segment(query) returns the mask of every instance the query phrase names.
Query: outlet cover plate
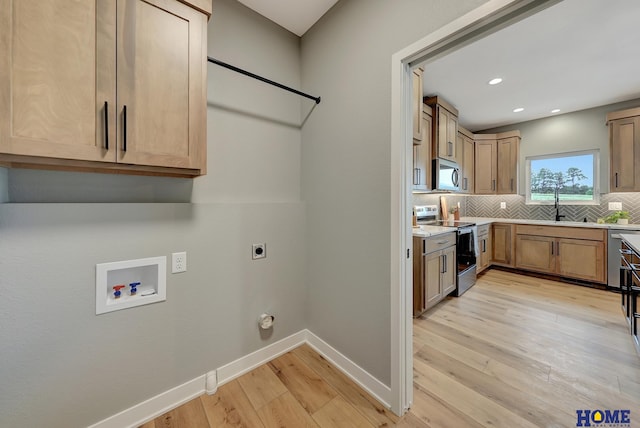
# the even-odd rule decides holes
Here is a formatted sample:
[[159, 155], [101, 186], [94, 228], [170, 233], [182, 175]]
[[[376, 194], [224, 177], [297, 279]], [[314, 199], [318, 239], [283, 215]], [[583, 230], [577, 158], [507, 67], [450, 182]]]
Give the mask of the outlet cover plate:
[[622, 210], [622, 202], [609, 202], [608, 205], [608, 209], [611, 210]]
[[254, 260], [259, 259], [266, 258], [266, 243], [260, 243], [256, 244], [252, 244], [252, 259]]
[[186, 272], [187, 268], [187, 252], [178, 252], [176, 253], [172, 253], [172, 273], [177, 273]]
[[506, 209], [506, 202], [500, 202], [500, 208], [502, 209]]

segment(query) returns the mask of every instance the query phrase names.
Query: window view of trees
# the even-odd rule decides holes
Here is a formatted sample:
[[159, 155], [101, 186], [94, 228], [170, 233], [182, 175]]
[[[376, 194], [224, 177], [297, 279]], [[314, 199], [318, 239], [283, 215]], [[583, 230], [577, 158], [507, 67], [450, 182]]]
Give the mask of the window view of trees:
[[594, 153], [589, 154], [571, 155], [564, 154], [553, 157], [546, 156], [544, 157], [527, 159], [530, 175], [529, 201], [553, 201], [556, 190], [561, 201], [587, 202], [594, 201], [594, 185], [595, 181], [594, 172]]

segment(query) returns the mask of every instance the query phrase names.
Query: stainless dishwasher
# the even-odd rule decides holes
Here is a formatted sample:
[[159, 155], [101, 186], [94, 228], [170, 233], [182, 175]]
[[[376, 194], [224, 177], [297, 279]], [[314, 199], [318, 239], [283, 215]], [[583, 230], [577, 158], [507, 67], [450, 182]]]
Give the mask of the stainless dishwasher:
[[620, 288], [620, 270], [621, 262], [620, 257], [621, 241], [620, 234], [640, 235], [640, 229], [621, 228], [619, 229], [612, 228], [608, 230], [608, 274], [608, 287]]

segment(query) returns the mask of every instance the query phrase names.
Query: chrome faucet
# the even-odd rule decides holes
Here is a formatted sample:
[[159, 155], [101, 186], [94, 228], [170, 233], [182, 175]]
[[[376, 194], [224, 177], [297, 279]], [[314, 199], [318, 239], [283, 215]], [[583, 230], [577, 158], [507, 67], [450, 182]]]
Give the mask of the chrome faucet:
[[565, 215], [561, 215], [559, 209], [560, 204], [559, 203], [559, 189], [560, 188], [556, 187], [555, 192], [555, 208], [556, 210], [555, 221], [560, 221], [561, 218], [565, 218], [566, 217]]

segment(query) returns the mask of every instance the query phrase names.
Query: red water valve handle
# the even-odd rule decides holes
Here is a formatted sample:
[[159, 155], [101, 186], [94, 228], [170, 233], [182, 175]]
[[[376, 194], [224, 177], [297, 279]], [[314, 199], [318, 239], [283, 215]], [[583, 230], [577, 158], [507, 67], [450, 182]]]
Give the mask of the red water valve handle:
[[121, 284], [113, 286], [114, 294], [115, 299], [120, 298], [121, 294], [121, 292], [120, 290], [126, 286], [124, 284]]

